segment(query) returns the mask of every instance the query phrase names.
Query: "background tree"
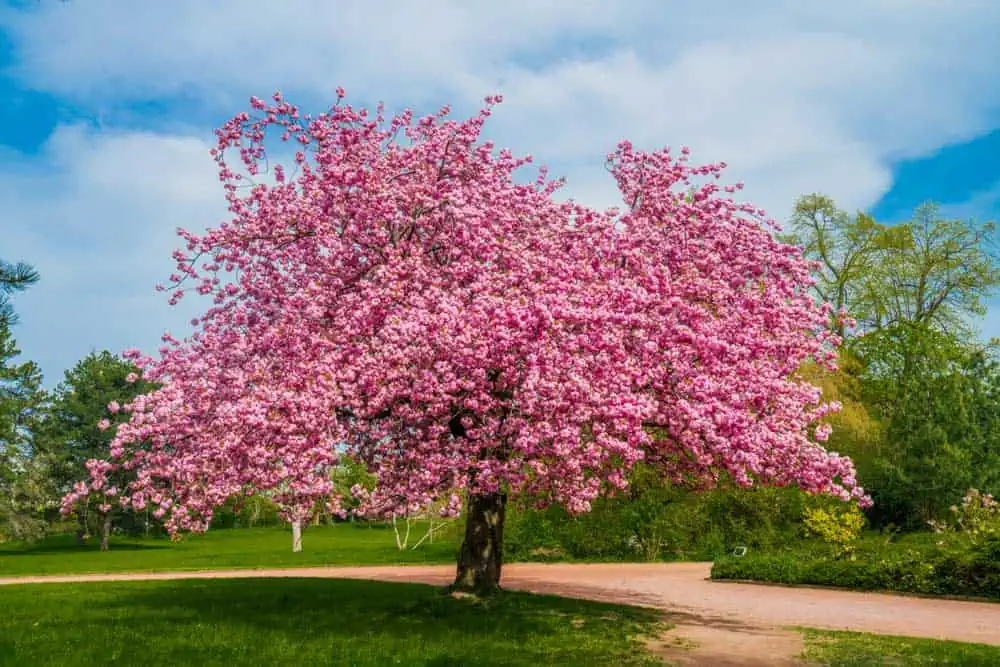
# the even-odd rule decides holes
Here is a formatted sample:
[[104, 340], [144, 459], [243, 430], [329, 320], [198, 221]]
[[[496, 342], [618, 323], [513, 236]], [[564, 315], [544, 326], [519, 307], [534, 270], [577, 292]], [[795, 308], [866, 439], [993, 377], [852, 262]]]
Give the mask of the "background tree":
[[[127, 420], [127, 415], [122, 408], [140, 394], [152, 389], [151, 385], [140, 379], [135, 365], [106, 351], [90, 354], [65, 373], [65, 378], [55, 390], [39, 435], [40, 447], [51, 462], [53, 478], [65, 494], [74, 483], [88, 476], [87, 461], [108, 458], [110, 444], [114, 434], [112, 424]], [[78, 541], [82, 542], [84, 535], [93, 531], [101, 534], [101, 549], [107, 551], [111, 529], [117, 524], [129, 531], [144, 527], [149, 517], [140, 517], [120, 505], [117, 497], [111, 502], [100, 494], [85, 499], [77, 509]], [[111, 477], [111, 486], [122, 489], [135, 477], [132, 471], [120, 467]]]
[[[798, 199], [792, 221], [794, 234], [787, 238], [803, 247], [806, 256], [818, 263], [816, 293], [838, 306], [844, 305], [858, 321], [858, 328], [849, 333], [841, 359], [851, 358], [836, 375], [835, 385], [854, 387], [853, 394], [873, 426], [866, 447], [856, 448], [857, 442], [837, 443], [859, 463], [859, 471], [876, 501], [870, 516], [881, 525], [890, 522], [912, 528], [922, 526], [971, 486], [989, 489], [996, 481], [995, 440], [989, 435], [992, 393], [994, 358], [988, 348], [977, 342], [975, 322], [985, 311], [985, 301], [1000, 285], [1000, 264], [995, 250], [994, 225], [942, 218], [935, 204], [923, 204], [905, 224], [881, 226], [862, 212], [853, 217], [838, 209], [830, 198], [813, 194]], [[840, 428], [838, 438], [850, 435], [851, 429]], [[830, 418], [844, 419], [850, 410]]]
[[[821, 300], [831, 303], [836, 311], [846, 308], [864, 332], [878, 331], [900, 323], [920, 324], [961, 335], [972, 335], [970, 320], [985, 313], [985, 301], [1000, 285], [1000, 271], [995, 242], [995, 224], [941, 218], [937, 204], [927, 203], [918, 207], [910, 221], [895, 225], [881, 225], [865, 212], [852, 216], [837, 208], [832, 198], [819, 194], [810, 194], [797, 199], [791, 221], [792, 233], [782, 238], [803, 248], [806, 257], [817, 262], [815, 291]], [[842, 337], [846, 331], [841, 323], [833, 326]]]
[[866, 287], [854, 315], [866, 329], [877, 331], [898, 324], [914, 324], [969, 338], [976, 336], [970, 320], [986, 313], [985, 301], [1000, 287], [1000, 264], [996, 252], [994, 223], [977, 224], [972, 221], [941, 218], [937, 204], [927, 203], [917, 208], [912, 219], [896, 228], [906, 235], [904, 243], [880, 248], [864, 279]]
[[[797, 249], [777, 242], [749, 204], [737, 204], [714, 183], [721, 165], [692, 167], [665, 151], [642, 153], [623, 141], [608, 164], [627, 206], [621, 214], [599, 213], [552, 197], [560, 184], [541, 173], [534, 183], [517, 182], [513, 174], [528, 163], [479, 139], [493, 103], [472, 119], [455, 123], [441, 114], [417, 120], [408, 111], [391, 119], [339, 103], [318, 118], [308, 118], [276, 94], [274, 105], [251, 100], [260, 120], [242, 113], [219, 130], [217, 158], [234, 219], [200, 236], [183, 231], [188, 251], [177, 251], [172, 301], [181, 297], [187, 284], [216, 300], [185, 343], [169, 338], [157, 361], [130, 354], [161, 389], [134, 399], [131, 420], [118, 426], [109, 461], [92, 465], [92, 487], [113, 494], [110, 476], [123, 462], [138, 460], [139, 477], [124, 493], [136, 509], [154, 502], [171, 530], [207, 528], [214, 509], [236, 493], [289, 486], [299, 498], [331, 495], [330, 469], [342, 452], [366, 463], [378, 480], [366, 503], [405, 517], [441, 499], [445, 515], [457, 514], [464, 494], [466, 525], [454, 586], [483, 593], [499, 588], [505, 511], [509, 494], [524, 494], [582, 514], [598, 496], [627, 487], [626, 473], [642, 458], [662, 476], [783, 485], [865, 502], [849, 459], [826, 452], [817, 442], [829, 434], [818, 422], [837, 406], [820, 403], [820, 390], [793, 375], [807, 358], [830, 365], [837, 355], [826, 324], [830, 311], [808, 298], [809, 268]], [[251, 177], [264, 167], [264, 137], [271, 126], [312, 151], [297, 154], [294, 182], [276, 167], [275, 184], [244, 188], [224, 157], [235, 147]], [[239, 269], [235, 280], [225, 282], [218, 274]]]
[[19, 363], [15, 360], [20, 354], [10, 330], [9, 321], [0, 318], [0, 536], [15, 539], [35, 539], [44, 534], [45, 524], [44, 512], [51, 504], [53, 497], [48, 481], [48, 469], [36, 456], [32, 434], [38, 424], [39, 410], [46, 398], [41, 388], [42, 375], [38, 366], [30, 361]]
[[12, 293], [23, 290], [38, 281], [40, 277], [37, 271], [29, 265], [23, 262], [10, 263], [0, 259], [0, 323], [15, 324], [17, 317], [10, 302], [9, 298]]
[[815, 272], [816, 282], [813, 288], [820, 300], [833, 306], [832, 328], [843, 338], [845, 331], [844, 320], [836, 315], [844, 309], [852, 314], [868, 309], [864, 303], [869, 285], [868, 279], [880, 248], [891, 247], [902, 244], [907, 233], [878, 224], [870, 215], [860, 212], [853, 217], [838, 208], [830, 197], [815, 193], [799, 197], [795, 203], [791, 220], [792, 233], [779, 237], [784, 241], [803, 248], [804, 256], [818, 263]]
[[992, 349], [972, 346], [954, 335], [915, 323], [889, 326], [879, 336], [865, 337], [854, 346], [866, 362], [864, 384], [865, 402], [878, 414], [885, 425], [885, 435], [871, 457], [860, 460], [860, 473], [869, 485], [875, 501], [871, 515], [880, 526], [890, 522], [906, 528], [925, 528], [927, 521], [944, 516], [948, 507], [968, 489], [1000, 490], [1000, 369]]

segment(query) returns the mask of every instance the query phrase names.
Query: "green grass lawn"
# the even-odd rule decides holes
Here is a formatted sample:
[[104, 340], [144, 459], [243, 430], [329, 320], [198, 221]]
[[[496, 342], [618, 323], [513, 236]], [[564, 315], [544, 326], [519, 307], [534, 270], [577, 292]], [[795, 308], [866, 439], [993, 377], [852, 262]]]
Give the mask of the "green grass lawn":
[[987, 645], [846, 632], [837, 632], [803, 629], [806, 645], [804, 656], [810, 663], [827, 667], [837, 667], [922, 666], [987, 667], [1000, 665], [1000, 647]]
[[[97, 540], [92, 538], [82, 547], [75, 546], [73, 535], [57, 535], [35, 544], [0, 544], [0, 577], [28, 575], [136, 571], [173, 571], [246, 568], [425, 563], [454, 563], [459, 541], [457, 526], [437, 535], [433, 543], [426, 542], [416, 549], [398, 550], [391, 528], [383, 526], [368, 527], [345, 523], [331, 526], [315, 526], [304, 531], [302, 553], [291, 552], [291, 534], [289, 528], [257, 528], [218, 530], [199, 535], [187, 535], [177, 544], [165, 538], [146, 539], [112, 538], [110, 552], [100, 553]], [[418, 525], [411, 533], [411, 546], [423, 533]]]
[[134, 665], [210, 665], [247, 667], [253, 665], [417, 666], [474, 665], [613, 665], [620, 666], [660, 664], [646, 649], [643, 638], [664, 629], [656, 611], [513, 592], [485, 601], [449, 597], [439, 588], [421, 585], [341, 580], [289, 579], [222, 580], [71, 584], [41, 584], [6, 586], [0, 589], [0, 664], [41, 666]]

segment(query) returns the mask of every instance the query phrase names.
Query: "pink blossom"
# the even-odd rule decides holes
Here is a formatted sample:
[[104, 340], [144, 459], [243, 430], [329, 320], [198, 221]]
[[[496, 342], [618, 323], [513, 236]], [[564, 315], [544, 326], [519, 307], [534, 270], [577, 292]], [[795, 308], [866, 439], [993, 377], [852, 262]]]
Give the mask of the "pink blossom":
[[[717, 181], [724, 164], [689, 165], [689, 150], [642, 152], [625, 140], [610, 154], [608, 168], [621, 193], [622, 207], [601, 212], [555, 198], [562, 183], [540, 173], [533, 183], [514, 177], [532, 161], [497, 149], [480, 134], [499, 96], [466, 121], [447, 118], [447, 108], [420, 119], [408, 110], [392, 117], [346, 105], [339, 89], [337, 103], [320, 117], [306, 117], [277, 94], [273, 103], [252, 100], [260, 120], [242, 112], [218, 130], [214, 157], [232, 218], [202, 234], [181, 230], [168, 299], [176, 304], [187, 281], [209, 299], [192, 335], [182, 342], [166, 335], [158, 359], [132, 355], [144, 378], [161, 387], [135, 400], [112, 445], [119, 456], [89, 472], [99, 482], [127, 460], [138, 473], [128, 492], [136, 507], [150, 499], [171, 530], [205, 530], [215, 507], [252, 489], [272, 492], [288, 517], [303, 517], [334, 493], [330, 477], [343, 452], [365, 462], [378, 479], [374, 490], [352, 489], [364, 512], [393, 517], [447, 498], [444, 513], [457, 514], [462, 493], [525, 492], [583, 513], [600, 494], [625, 487], [627, 470], [642, 459], [666, 476], [713, 484], [723, 470], [742, 484], [793, 484], [812, 492], [870, 502], [855, 481], [853, 463], [816, 443], [829, 435], [829, 425], [815, 423], [839, 406], [820, 403], [820, 391], [794, 375], [806, 359], [833, 367], [838, 339], [827, 331], [830, 308], [809, 298], [810, 268], [798, 249], [778, 243], [755, 205], [736, 202]], [[302, 146], [279, 183], [247, 186], [226, 159], [263, 167], [269, 128]]]

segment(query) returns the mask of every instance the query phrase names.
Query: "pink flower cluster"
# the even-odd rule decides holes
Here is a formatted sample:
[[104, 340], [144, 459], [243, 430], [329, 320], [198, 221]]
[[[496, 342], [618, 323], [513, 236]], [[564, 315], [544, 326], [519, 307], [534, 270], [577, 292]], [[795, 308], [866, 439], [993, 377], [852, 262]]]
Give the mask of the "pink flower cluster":
[[[131, 413], [114, 438], [111, 465], [138, 470], [126, 500], [138, 509], [152, 502], [172, 529], [204, 529], [214, 508], [233, 495], [275, 491], [291, 516], [332, 497], [331, 471], [344, 452], [367, 462], [379, 481], [373, 493], [360, 492], [363, 513], [401, 514], [448, 497], [445, 513], [458, 513], [458, 492], [484, 493], [506, 488], [584, 513], [599, 494], [624, 488], [627, 469], [644, 459], [669, 476], [713, 482], [724, 471], [741, 483], [795, 484], [807, 490], [867, 502], [850, 461], [815, 444], [830, 433], [818, 420], [839, 406], [820, 403], [820, 391], [793, 374], [810, 357], [832, 366], [838, 340], [826, 330], [830, 310], [809, 298], [809, 265], [796, 249], [776, 242], [756, 207], [734, 201], [716, 184], [724, 165], [688, 166], [687, 151], [640, 152], [624, 141], [607, 159], [625, 207], [603, 213], [553, 198], [560, 184], [541, 171], [531, 183], [514, 176], [530, 162], [479, 138], [497, 98], [488, 98], [481, 113], [460, 123], [439, 114], [417, 119], [408, 111], [391, 118], [343, 103], [312, 119], [275, 94], [273, 104], [258, 100], [219, 130], [215, 155], [233, 218], [202, 235], [179, 230], [187, 248], [176, 251], [171, 300], [180, 299], [187, 285], [214, 300], [187, 341], [166, 337], [158, 359], [129, 355], [161, 389], [116, 408]], [[225, 161], [235, 149], [250, 176], [266, 168], [265, 133], [272, 128], [299, 145], [293, 171], [274, 166], [275, 185], [251, 185]], [[92, 467], [91, 489], [104, 489], [106, 465]]]

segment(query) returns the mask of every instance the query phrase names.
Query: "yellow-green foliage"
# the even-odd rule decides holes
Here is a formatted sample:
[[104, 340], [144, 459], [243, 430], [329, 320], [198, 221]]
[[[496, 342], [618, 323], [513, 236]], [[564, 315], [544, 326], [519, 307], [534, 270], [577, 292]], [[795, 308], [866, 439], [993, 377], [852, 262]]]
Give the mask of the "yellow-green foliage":
[[806, 508], [803, 513], [803, 518], [806, 529], [811, 533], [819, 537], [834, 548], [838, 555], [844, 555], [853, 552], [864, 525], [864, 518], [857, 506], [853, 504], [846, 504], [838, 511], [820, 507]]
[[812, 362], [805, 363], [798, 370], [798, 377], [822, 389], [823, 402], [838, 401], [842, 404], [842, 409], [825, 417], [823, 421], [830, 423], [833, 428], [829, 441], [825, 444], [826, 448], [856, 457], [877, 449], [884, 436], [884, 427], [860, 400], [861, 391], [858, 376], [861, 370], [860, 362], [845, 350], [841, 350], [838, 361], [838, 370], [832, 373]]

